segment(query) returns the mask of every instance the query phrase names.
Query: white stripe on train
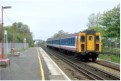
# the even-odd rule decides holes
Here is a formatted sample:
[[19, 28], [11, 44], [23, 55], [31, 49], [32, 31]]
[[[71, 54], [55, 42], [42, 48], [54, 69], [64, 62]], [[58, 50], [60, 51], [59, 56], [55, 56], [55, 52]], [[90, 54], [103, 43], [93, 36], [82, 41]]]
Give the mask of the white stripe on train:
[[51, 46], [64, 49], [71, 50], [75, 50], [76, 52], [76, 46], [71, 46], [61, 45], [49, 44], [47, 45]]

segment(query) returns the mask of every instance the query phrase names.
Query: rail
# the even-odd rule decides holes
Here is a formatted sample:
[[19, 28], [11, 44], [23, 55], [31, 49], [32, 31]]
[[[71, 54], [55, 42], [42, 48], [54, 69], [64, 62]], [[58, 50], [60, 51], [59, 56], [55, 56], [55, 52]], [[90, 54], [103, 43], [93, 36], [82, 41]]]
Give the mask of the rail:
[[[51, 54], [52, 53], [57, 57], [61, 58], [62, 60], [70, 65], [82, 73], [90, 78], [90, 79], [95, 80], [118, 80], [121, 78], [119, 77], [118, 77], [109, 73], [105, 72], [104, 71], [88, 65], [87, 64], [82, 62], [80, 64], [82, 65], [77, 64], [68, 58], [64, 58], [66, 57], [64, 56], [61, 54], [62, 55], [58, 54], [56, 54], [58, 53], [49, 49], [46, 49], [45, 47], [43, 48], [46, 52], [52, 55], [53, 54]], [[49, 52], [51, 51], [51, 53]]]

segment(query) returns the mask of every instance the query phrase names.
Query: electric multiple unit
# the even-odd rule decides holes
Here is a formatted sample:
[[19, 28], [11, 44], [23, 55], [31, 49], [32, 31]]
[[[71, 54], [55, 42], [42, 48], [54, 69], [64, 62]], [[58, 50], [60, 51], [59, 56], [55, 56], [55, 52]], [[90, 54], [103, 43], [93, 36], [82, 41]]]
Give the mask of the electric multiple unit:
[[61, 50], [68, 52], [73, 52], [75, 53], [75, 57], [80, 59], [85, 60], [87, 61], [91, 59], [92, 61], [96, 61], [96, 59], [101, 51], [101, 34], [98, 32], [91, 30], [86, 30], [78, 33], [72, 34], [71, 34], [57, 38], [54, 38], [47, 40], [47, 47], [55, 48]]

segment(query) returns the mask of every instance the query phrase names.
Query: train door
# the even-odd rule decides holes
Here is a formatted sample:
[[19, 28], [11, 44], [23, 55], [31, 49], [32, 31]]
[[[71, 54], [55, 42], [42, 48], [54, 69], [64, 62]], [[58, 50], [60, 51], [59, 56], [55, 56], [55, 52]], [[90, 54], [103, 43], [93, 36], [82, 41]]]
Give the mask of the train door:
[[80, 53], [81, 52], [85, 52], [86, 50], [86, 33], [81, 33], [79, 34], [79, 38], [78, 42], [79, 40], [78, 44], [79, 46], [78, 45], [79, 49], [78, 47]]
[[87, 51], [94, 51], [94, 45], [95, 47], [94, 42], [94, 35], [87, 35]]

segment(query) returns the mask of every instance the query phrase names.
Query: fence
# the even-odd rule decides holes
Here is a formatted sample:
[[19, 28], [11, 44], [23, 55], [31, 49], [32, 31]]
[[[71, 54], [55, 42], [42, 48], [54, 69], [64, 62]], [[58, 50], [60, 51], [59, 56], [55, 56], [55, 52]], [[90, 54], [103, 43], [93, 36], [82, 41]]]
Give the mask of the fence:
[[[9, 55], [11, 51], [12, 47], [12, 43], [4, 43], [4, 52], [5, 56]], [[15, 48], [17, 51], [20, 50], [28, 48], [28, 43], [14, 43]], [[0, 54], [1, 56], [2, 44], [2, 43], [0, 43]]]
[[108, 54], [120, 56], [120, 39], [114, 38], [102, 38], [102, 53], [104, 54]]

